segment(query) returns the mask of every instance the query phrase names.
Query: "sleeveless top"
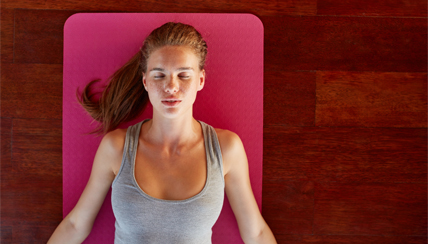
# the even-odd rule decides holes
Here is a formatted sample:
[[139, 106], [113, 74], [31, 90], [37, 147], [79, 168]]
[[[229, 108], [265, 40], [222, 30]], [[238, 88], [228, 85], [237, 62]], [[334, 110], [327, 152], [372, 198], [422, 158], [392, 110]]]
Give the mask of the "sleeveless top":
[[115, 244], [167, 243], [206, 244], [211, 243], [212, 228], [219, 216], [223, 205], [224, 195], [224, 183], [222, 157], [217, 135], [213, 127], [198, 120], [202, 127], [206, 154], [207, 172], [207, 179], [201, 192], [190, 198], [182, 200], [165, 200], [152, 197], [144, 192], [137, 183], [134, 171], [135, 160], [141, 126], [146, 120], [127, 128], [122, 161], [120, 169], [112, 184], [112, 191], [111, 198], [113, 211], [116, 219], [115, 226]]

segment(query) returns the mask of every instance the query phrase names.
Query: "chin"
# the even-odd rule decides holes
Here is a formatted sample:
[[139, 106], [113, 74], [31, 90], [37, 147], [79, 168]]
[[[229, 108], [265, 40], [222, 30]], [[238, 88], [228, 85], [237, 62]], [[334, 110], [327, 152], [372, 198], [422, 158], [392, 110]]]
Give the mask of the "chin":
[[[160, 116], [161, 117], [168, 119], [174, 119], [187, 116], [189, 112], [189, 110], [192, 110], [192, 108], [186, 109], [188, 110], [183, 110], [183, 108], [166, 108], [168, 109], [163, 108], [163, 109], [159, 111], [159, 110], [156, 111]], [[192, 116], [192, 114], [190, 111], [190, 116]]]
[[170, 108], [166, 109], [162, 108], [164, 109], [153, 111], [156, 112], [159, 116], [160, 117], [165, 117], [163, 118], [173, 119], [179, 117], [181, 113], [179, 111], [177, 108]]

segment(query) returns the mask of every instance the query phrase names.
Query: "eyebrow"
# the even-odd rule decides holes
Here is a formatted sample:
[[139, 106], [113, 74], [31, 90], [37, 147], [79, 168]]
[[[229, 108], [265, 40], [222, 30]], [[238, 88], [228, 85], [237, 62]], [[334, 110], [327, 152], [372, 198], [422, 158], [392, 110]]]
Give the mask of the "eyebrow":
[[[193, 71], [195, 70], [191, 67], [180, 67], [182, 68], [178, 68], [177, 71], [191, 70]], [[161, 71], [161, 72], [165, 71], [164, 69], [160, 68], [153, 68], [148, 72], [155, 71]]]

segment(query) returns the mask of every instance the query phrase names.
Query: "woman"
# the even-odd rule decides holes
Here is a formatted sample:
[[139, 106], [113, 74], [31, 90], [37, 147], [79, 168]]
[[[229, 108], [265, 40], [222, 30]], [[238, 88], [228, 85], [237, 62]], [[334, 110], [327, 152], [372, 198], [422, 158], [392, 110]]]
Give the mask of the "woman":
[[[77, 204], [56, 229], [48, 243], [81, 243], [89, 234], [96, 216], [110, 187], [112, 188], [112, 206], [116, 221], [115, 243], [211, 243], [211, 229], [220, 214], [225, 190], [238, 223], [241, 236], [245, 243], [276, 243], [275, 238], [260, 213], [252, 192], [248, 172], [248, 163], [242, 142], [236, 134], [226, 130], [216, 129], [193, 118], [193, 106], [197, 93], [204, 87], [205, 81], [204, 65], [207, 52], [207, 45], [198, 32], [191, 26], [179, 23], [167, 23], [156, 29], [147, 37], [140, 52], [112, 76], [109, 84], [98, 101], [93, 101], [91, 88], [95, 81], [90, 83], [85, 89], [80, 99], [82, 104], [92, 117], [103, 123], [98, 131], [105, 134], [96, 153], [90, 178]], [[115, 129], [119, 124], [137, 117], [144, 108], [148, 98], [153, 107], [153, 118], [136, 124], [126, 129]]]

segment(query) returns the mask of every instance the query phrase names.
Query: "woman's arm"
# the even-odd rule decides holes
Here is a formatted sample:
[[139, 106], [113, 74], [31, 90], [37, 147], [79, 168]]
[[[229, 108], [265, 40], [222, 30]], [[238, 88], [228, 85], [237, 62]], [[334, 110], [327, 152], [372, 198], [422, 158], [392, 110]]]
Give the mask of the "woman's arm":
[[122, 160], [122, 155], [126, 131], [124, 130], [116, 130], [105, 135], [100, 144], [95, 156], [90, 177], [86, 186], [79, 200], [74, 208], [63, 220], [56, 229], [49, 240], [47, 244], [62, 243], [80, 243], [84, 241], [91, 231], [94, 221], [104, 201], [106, 195], [109, 190], [113, 180]]
[[262, 243], [264, 244], [277, 243], [272, 232], [261, 215], [252, 191], [250, 183], [247, 157], [241, 140], [235, 133], [225, 130], [217, 130], [222, 153], [225, 176], [225, 188], [228, 199], [237, 220], [241, 236], [244, 242], [248, 244], [253, 243]]

